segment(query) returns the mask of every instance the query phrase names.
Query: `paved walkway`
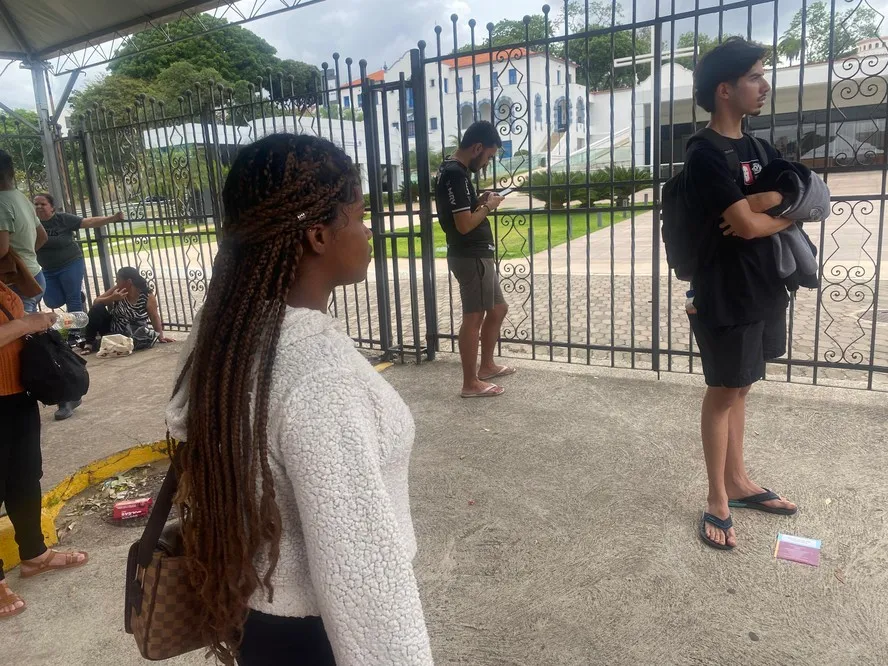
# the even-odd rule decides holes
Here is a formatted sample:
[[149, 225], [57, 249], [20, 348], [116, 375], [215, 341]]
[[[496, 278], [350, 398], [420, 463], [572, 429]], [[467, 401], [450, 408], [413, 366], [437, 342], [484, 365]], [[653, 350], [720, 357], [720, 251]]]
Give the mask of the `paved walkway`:
[[[394, 367], [384, 375], [408, 401], [418, 425], [411, 471], [411, 499], [419, 546], [416, 570], [436, 662], [439, 666], [525, 664], [550, 666], [684, 664], [883, 664], [888, 656], [888, 532], [884, 529], [888, 490], [878, 470], [888, 469], [887, 410], [883, 395], [858, 391], [803, 387], [770, 382], [757, 386], [751, 397], [747, 453], [753, 475], [799, 502], [802, 512], [792, 519], [735, 511], [740, 549], [728, 555], [702, 547], [694, 533], [705, 494], [705, 478], [699, 452], [697, 423], [702, 381], [672, 374], [657, 382], [652, 374], [521, 362], [504, 398], [462, 402], [457, 396], [459, 367], [453, 358], [431, 364]], [[3, 663], [24, 666], [60, 665], [137, 666], [144, 663], [121, 626], [126, 552], [140, 531], [82, 519], [64, 538], [65, 545], [89, 550], [92, 559], [84, 569], [23, 581], [12, 571], [10, 582], [30, 603], [27, 613], [3, 624]], [[90, 361], [93, 389], [72, 421], [44, 424], [44, 455], [48, 484], [68, 466], [82, 464], [135, 439], [154, 440], [163, 430], [163, 406], [171, 384], [177, 347], [170, 346], [107, 362]], [[772, 559], [777, 531], [823, 539], [823, 561], [817, 569]], [[167, 663], [194, 666], [208, 663], [199, 652]]]

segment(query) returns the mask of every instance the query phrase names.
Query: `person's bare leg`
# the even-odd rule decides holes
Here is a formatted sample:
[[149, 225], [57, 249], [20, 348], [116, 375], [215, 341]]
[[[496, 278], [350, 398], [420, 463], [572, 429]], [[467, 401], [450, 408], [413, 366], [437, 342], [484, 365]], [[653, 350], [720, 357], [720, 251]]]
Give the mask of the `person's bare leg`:
[[487, 312], [484, 321], [481, 331], [481, 361], [479, 375], [485, 377], [493, 376], [502, 370], [502, 367], [497, 365], [494, 360], [497, 343], [500, 336], [502, 324], [508, 312], [508, 306], [504, 304], [495, 305], [493, 309]]
[[[741, 389], [737, 400], [731, 408], [729, 422], [728, 447], [724, 478], [726, 491], [729, 499], [740, 499], [764, 492], [763, 488], [751, 480], [745, 467], [744, 454], [745, 419], [746, 411], [746, 399], [751, 387]], [[763, 503], [769, 506], [790, 509], [795, 509], [796, 505], [782, 498], [778, 500], [774, 500]]]
[[462, 393], [472, 393], [484, 391], [491, 384], [478, 380], [478, 359], [479, 341], [485, 314], [482, 312], [464, 314], [458, 340], [463, 374]]
[[[725, 469], [727, 456], [731, 408], [738, 398], [739, 390], [719, 387], [708, 387], [703, 402], [701, 416], [701, 431], [709, 488], [707, 504], [707, 512], [721, 519], [726, 519], [730, 514], [727, 491], [725, 485]], [[736, 546], [734, 529], [729, 530], [726, 535], [722, 530], [707, 522], [705, 528], [707, 537], [716, 543]]]

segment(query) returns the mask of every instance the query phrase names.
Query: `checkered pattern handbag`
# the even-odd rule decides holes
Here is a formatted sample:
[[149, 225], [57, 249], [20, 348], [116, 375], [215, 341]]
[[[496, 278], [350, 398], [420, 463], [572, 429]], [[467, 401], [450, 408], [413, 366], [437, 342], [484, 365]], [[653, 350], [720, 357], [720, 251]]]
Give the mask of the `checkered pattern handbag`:
[[128, 559], [125, 600], [125, 630], [133, 635], [142, 656], [149, 660], [163, 660], [189, 652], [205, 646], [199, 627], [194, 623], [200, 612], [200, 602], [189, 581], [178, 521], [166, 525], [176, 488], [175, 472], [172, 465], [168, 472], [142, 537], [131, 546]]

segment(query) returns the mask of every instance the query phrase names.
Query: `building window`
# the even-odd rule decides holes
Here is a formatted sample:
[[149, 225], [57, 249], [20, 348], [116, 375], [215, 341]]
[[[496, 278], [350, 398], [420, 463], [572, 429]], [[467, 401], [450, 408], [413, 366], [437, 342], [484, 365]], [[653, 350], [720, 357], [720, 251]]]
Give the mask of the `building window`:
[[430, 120], [430, 131], [437, 131], [438, 129], [438, 121], [437, 117], [431, 117]]
[[358, 94], [357, 99], [357, 106], [360, 107], [362, 106], [362, 102], [363, 98], [362, 94]]
[[500, 159], [511, 159], [513, 156], [513, 144], [512, 140], [503, 140], [502, 143], [502, 147], [500, 151]]
[[394, 122], [393, 124], [392, 122], [392, 126], [395, 130], [399, 130], [400, 129], [400, 125], [398, 122]]
[[407, 129], [408, 137], [415, 137], [415, 121], [408, 121], [407, 125]]
[[414, 106], [414, 97], [412, 88], [407, 88], [407, 104], [408, 108], [412, 109]]
[[443, 82], [444, 93], [447, 94], [449, 91], [449, 79], [444, 79]]
[[478, 91], [481, 87], [481, 76], [479, 75], [475, 75], [474, 78], [474, 89]]
[[540, 94], [536, 94], [534, 102], [534, 118], [536, 123], [543, 123], [543, 110], [542, 99]]
[[499, 80], [499, 73], [495, 72], [494, 72], [492, 76], [493, 88], [496, 89], [500, 87]]
[[560, 85], [561, 83], [561, 69], [557, 70], [557, 85]]
[[457, 81], [457, 92], [463, 92], [463, 78], [458, 76]]
[[518, 74], [517, 70], [513, 68], [509, 70], [509, 85], [517, 85], [518, 78]]
[[351, 103], [350, 96], [347, 95], [343, 97], [343, 103], [345, 108], [349, 108], [351, 107]]
[[585, 125], [585, 104], [582, 98], [578, 96], [576, 105], [577, 115], [577, 124], [579, 128]]
[[430, 81], [430, 87], [433, 88], [436, 86], [436, 81], [433, 77]]

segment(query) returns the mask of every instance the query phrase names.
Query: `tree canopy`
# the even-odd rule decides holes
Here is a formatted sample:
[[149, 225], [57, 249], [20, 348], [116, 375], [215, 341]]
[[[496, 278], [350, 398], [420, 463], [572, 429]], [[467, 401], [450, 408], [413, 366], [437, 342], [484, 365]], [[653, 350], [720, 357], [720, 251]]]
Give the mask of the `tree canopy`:
[[[521, 20], [504, 19], [496, 23], [492, 32], [492, 41], [489, 35], [474, 46], [476, 51], [498, 46], [511, 45], [563, 35], [567, 25], [567, 39], [550, 44], [549, 53], [555, 57], [568, 59], [578, 65], [578, 83], [585, 84], [592, 91], [624, 87], [637, 83], [650, 75], [650, 64], [615, 68], [611, 77], [612, 62], [616, 59], [650, 53], [651, 33], [647, 28], [634, 30], [629, 29], [616, 31], [613, 35], [601, 35], [589, 38], [570, 37], [578, 33], [608, 27], [623, 16], [622, 6], [604, 2], [590, 2], [587, 18], [585, 2], [573, 0], [555, 16], [539, 14], [532, 15], [528, 24]], [[461, 47], [458, 51], [463, 53], [472, 51], [471, 43]], [[542, 47], [534, 47], [541, 52]]]
[[851, 55], [855, 52], [857, 43], [862, 39], [879, 37], [880, 18], [875, 10], [863, 3], [835, 16], [834, 25], [834, 38], [831, 50], [830, 37], [830, 9], [826, 2], [821, 1], [809, 6], [805, 22], [805, 36], [802, 35], [802, 9], [797, 12], [778, 44], [778, 54], [792, 64], [800, 59], [804, 41], [806, 62], [823, 62]]
[[[71, 106], [75, 116], [82, 116], [97, 103], [118, 118], [126, 118], [126, 108], [133, 108], [137, 96], [143, 94], [156, 100], [156, 110], [163, 103], [165, 116], [180, 114], [179, 98], [183, 97], [185, 112], [189, 111], [187, 91], [192, 91], [192, 108], [199, 106], [194, 84], [199, 84], [204, 99], [209, 96], [210, 84], [232, 89], [235, 103], [242, 104], [250, 101], [250, 83], [255, 90], [263, 89], [277, 96], [300, 95], [313, 90], [320, 73], [315, 66], [290, 59], [282, 60], [276, 56], [276, 49], [258, 35], [240, 26], [232, 26], [204, 34], [192, 20], [179, 20], [136, 34], [118, 53], [124, 57], [109, 64], [110, 73], [71, 95]], [[204, 16], [201, 20], [205, 27], [218, 28], [227, 24], [226, 19]], [[168, 43], [167, 34], [176, 37], [197, 35], [179, 42]], [[160, 47], [140, 54], [141, 49], [156, 45]]]

